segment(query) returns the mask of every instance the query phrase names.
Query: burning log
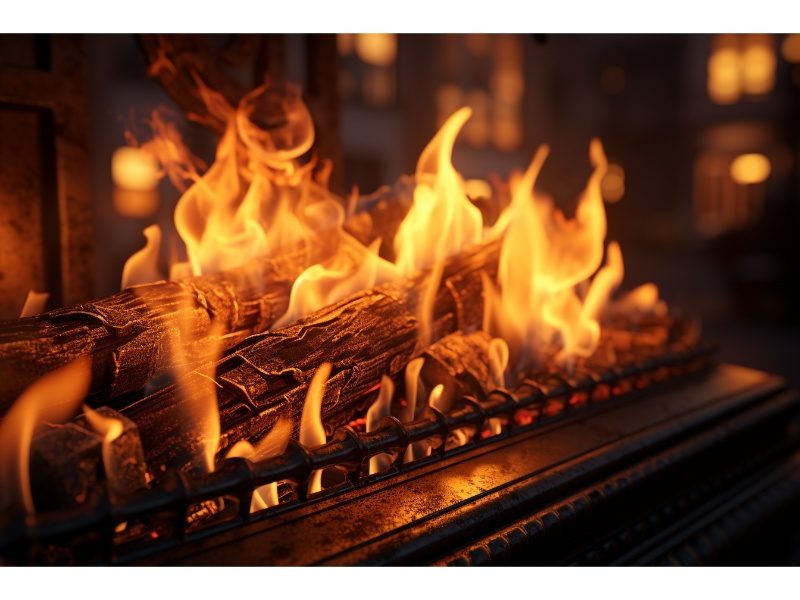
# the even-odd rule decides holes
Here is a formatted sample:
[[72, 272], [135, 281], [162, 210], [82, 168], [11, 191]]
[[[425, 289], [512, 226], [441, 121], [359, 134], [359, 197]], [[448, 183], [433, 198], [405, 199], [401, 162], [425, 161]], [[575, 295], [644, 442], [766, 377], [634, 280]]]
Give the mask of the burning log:
[[230, 348], [248, 335], [266, 329], [286, 310], [292, 283], [314, 258], [303, 250], [290, 254], [254, 261], [242, 267], [218, 274], [203, 275], [176, 281], [162, 281], [129, 288], [103, 299], [45, 313], [37, 316], [4, 323], [0, 327], [0, 411], [5, 412], [22, 390], [46, 373], [83, 356], [91, 357], [93, 366], [91, 397], [107, 400], [142, 389], [150, 379], [171, 369], [175, 360], [169, 341], [179, 334], [179, 324], [184, 324], [194, 332], [201, 345], [216, 324], [221, 330], [223, 348]]
[[[215, 377], [222, 432], [219, 447], [220, 451], [243, 439], [255, 440], [268, 431], [281, 416], [291, 419], [296, 435], [304, 401], [312, 375], [322, 362], [332, 363], [332, 369], [322, 406], [322, 414], [326, 427], [331, 429], [346, 422], [359, 409], [365, 408], [383, 375], [394, 376], [400, 374], [410, 360], [422, 351], [417, 314], [430, 273], [424, 273], [415, 278], [365, 291], [316, 312], [285, 328], [252, 336], [227, 357], [217, 363]], [[432, 341], [456, 331], [472, 332], [481, 326], [483, 317], [481, 273], [496, 273], [500, 244], [492, 240], [450, 259], [443, 268], [441, 281], [433, 301]], [[138, 424], [150, 469], [156, 471], [167, 465], [188, 468], [195, 466], [199, 442], [181, 417], [182, 407], [192, 403], [192, 398], [182, 398], [177, 386], [169, 386], [137, 402], [123, 412]], [[196, 387], [189, 381], [179, 386], [191, 395]], [[188, 379], [207, 377], [197, 372], [188, 375]]]
[[[43, 375], [81, 356], [92, 357], [93, 371], [89, 401], [106, 404], [128, 393], [141, 391], [151, 379], [171, 372], [177, 363], [171, 342], [181, 329], [191, 331], [197, 348], [188, 352], [189, 363], [197, 364], [207, 355], [202, 348], [204, 344], [220, 342], [224, 352], [249, 335], [268, 329], [287, 310], [293, 282], [306, 268], [330, 254], [328, 246], [320, 245], [311, 251], [303, 248], [279, 256], [254, 260], [243, 266], [220, 273], [197, 276], [175, 281], [162, 281], [128, 288], [106, 298], [0, 324], [0, 416], [4, 413], [25, 388]], [[367, 236], [385, 236], [394, 231], [408, 208], [408, 202], [398, 203], [403, 210], [389, 211], [386, 207], [390, 202], [384, 193], [382, 204], [364, 203], [355, 217], [361, 215], [371, 223]], [[214, 332], [222, 337], [218, 340], [210, 339]]]

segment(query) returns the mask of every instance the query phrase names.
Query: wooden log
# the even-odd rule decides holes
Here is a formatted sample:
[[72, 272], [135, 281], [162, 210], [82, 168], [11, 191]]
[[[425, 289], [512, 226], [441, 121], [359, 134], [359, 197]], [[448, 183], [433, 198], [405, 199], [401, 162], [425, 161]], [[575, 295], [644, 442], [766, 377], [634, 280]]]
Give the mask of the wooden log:
[[300, 250], [290, 254], [253, 261], [242, 267], [222, 273], [189, 278], [178, 281], [162, 281], [129, 288], [103, 299], [49, 312], [38, 316], [0, 323], [0, 414], [4, 413], [26, 387], [47, 372], [83, 356], [92, 356], [93, 372], [90, 399], [106, 403], [127, 393], [142, 389], [152, 377], [167, 372], [176, 365], [171, 343], [183, 328], [199, 341], [197, 347], [189, 350], [187, 359], [191, 361], [193, 355], [202, 356], [203, 344], [208, 342], [213, 323], [221, 331], [223, 348], [229, 348], [250, 334], [267, 328], [286, 310], [293, 281], [316, 257]]
[[[130, 402], [122, 399], [125, 395], [141, 391], [152, 378], [169, 373], [178, 365], [172, 349], [182, 327], [196, 342], [186, 353], [186, 360], [193, 366], [207, 356], [207, 344], [220, 342], [223, 352], [250, 335], [266, 330], [286, 311], [293, 282], [307, 267], [326, 258], [334, 249], [323, 244], [309, 251], [302, 247], [278, 256], [254, 260], [241, 267], [223, 272], [167, 282], [163, 281], [132, 287], [102, 299], [48, 312], [34, 317], [0, 322], [0, 417], [4, 414], [26, 387], [46, 373], [83, 356], [92, 356], [93, 372], [88, 404], [120, 407]], [[369, 235], [381, 236], [381, 228], [396, 229], [393, 220], [401, 220], [406, 212], [394, 211], [389, 218], [381, 212]], [[366, 203], [363, 207], [367, 219], [376, 206]], [[214, 329], [222, 339], [209, 336]]]
[[[167, 466], [192, 469], [199, 442], [187, 424], [187, 410], [198, 398], [180, 396], [180, 389], [191, 395], [193, 390], [208, 389], [198, 383], [210, 373], [215, 373], [222, 434], [219, 447], [220, 454], [239, 439], [257, 440], [270, 430], [280, 415], [291, 418], [296, 436], [309, 381], [321, 363], [329, 361], [333, 365], [322, 406], [323, 421], [329, 430], [346, 422], [368, 403], [382, 375], [395, 376], [402, 372], [408, 362], [422, 350], [418, 337], [419, 322], [416, 315], [428, 276], [427, 272], [413, 279], [364, 291], [338, 303], [324, 308], [285, 328], [252, 336], [212, 368], [190, 374], [180, 387], [170, 386], [142, 399], [122, 412], [138, 425], [150, 470], [157, 473]], [[456, 331], [470, 332], [481, 327], [483, 315], [481, 272], [495, 276], [501, 243], [493, 240], [447, 261], [434, 303], [432, 332], [434, 341]], [[193, 385], [192, 378], [197, 378], [198, 385]]]

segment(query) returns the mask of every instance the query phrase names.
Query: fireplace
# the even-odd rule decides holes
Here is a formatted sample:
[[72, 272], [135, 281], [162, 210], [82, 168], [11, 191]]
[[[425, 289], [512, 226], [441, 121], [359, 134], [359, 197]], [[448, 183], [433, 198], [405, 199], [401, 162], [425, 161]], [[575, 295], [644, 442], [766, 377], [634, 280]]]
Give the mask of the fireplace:
[[[36, 97], [36, 74], [0, 90], [1, 107], [27, 116], [26, 102], [40, 107], [12, 127], [34, 123], [41, 143], [19, 159], [40, 178], [17, 178], [3, 201], [11, 222], [23, 216], [36, 224], [35, 237], [18, 236], [11, 274], [34, 261], [36, 281], [16, 281], [31, 290], [18, 317], [0, 322], [0, 509], [0, 557], [4, 564], [352, 565], [707, 564], [796, 563], [800, 524], [792, 509], [800, 496], [800, 399], [783, 367], [758, 369], [732, 364], [728, 341], [705, 331], [698, 306], [663, 299], [658, 278], [675, 279], [670, 269], [647, 270], [638, 227], [614, 225], [630, 178], [598, 136], [587, 139], [589, 165], [565, 162], [560, 144], [526, 147], [525, 101], [542, 93], [525, 57], [575, 39], [521, 36], [412, 37], [379, 34], [299, 36], [146, 35], [117, 40], [53, 36], [7, 37], [0, 50], [49, 81], [86, 71], [69, 96]], [[365, 138], [382, 130], [380, 110], [399, 109], [406, 69], [428, 44], [461, 44], [488, 69], [467, 94], [451, 81], [431, 91], [438, 111], [417, 147], [413, 176], [403, 175], [364, 158], [365, 141], [353, 142], [359, 117]], [[101, 155], [112, 190], [102, 205], [88, 195], [88, 163], [102, 161], [57, 125], [71, 109], [91, 121], [85, 98], [97, 98], [98, 48], [129, 44], [150, 89], [166, 91], [173, 109], [156, 106], [128, 124], [115, 152]], [[725, 126], [713, 123], [698, 137], [711, 147], [698, 157], [691, 219], [705, 237], [756, 227], [773, 209], [762, 201], [774, 163], [757, 145], [725, 163], [732, 181], [718, 182]], [[102, 284], [89, 284], [86, 263], [93, 216], [100, 275], [115, 249], [113, 220], [142, 225], [144, 238]], [[714, 86], [720, 51], [775, 46], [773, 37], [709, 38], [709, 96], [715, 102], [729, 102]], [[500, 164], [523, 150], [531, 154], [512, 174], [467, 176], [456, 167], [459, 147], [473, 165]], [[614, 101], [628, 85], [624, 68], [611, 63], [600, 68], [602, 89]], [[664, 223], [655, 264], [687, 250]], [[564, 170], [584, 180], [565, 202]], [[766, 95], [743, 75], [743, 94]], [[735, 215], [724, 206], [728, 187], [737, 201]], [[762, 339], [764, 354], [780, 354], [780, 347]], [[371, 189], [345, 187], [363, 175]], [[403, 105], [428, 115], [417, 97]]]

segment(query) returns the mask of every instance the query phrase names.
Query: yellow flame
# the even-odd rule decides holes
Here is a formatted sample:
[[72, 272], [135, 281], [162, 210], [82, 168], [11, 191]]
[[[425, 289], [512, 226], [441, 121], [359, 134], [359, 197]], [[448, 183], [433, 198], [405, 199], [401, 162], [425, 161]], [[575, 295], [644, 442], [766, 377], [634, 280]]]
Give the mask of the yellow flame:
[[324, 174], [314, 176], [315, 160], [300, 165], [297, 159], [310, 150], [314, 139], [313, 123], [306, 107], [294, 89], [279, 93], [264, 85], [247, 94], [235, 108], [221, 96], [197, 79], [198, 89], [208, 111], [227, 125], [218, 146], [213, 164], [201, 174], [204, 166], [184, 145], [176, 129], [155, 112], [151, 120], [154, 137], [137, 150], [159, 165], [158, 177], [168, 176], [180, 191], [190, 184], [177, 203], [174, 215], [175, 227], [186, 247], [188, 261], [175, 266], [175, 272], [184, 275], [216, 272], [240, 266], [249, 260], [305, 247], [323, 248], [323, 241], [341, 228], [343, 211], [338, 199], [325, 189]]
[[123, 433], [123, 424], [121, 420], [110, 417], [106, 417], [93, 410], [87, 405], [83, 405], [82, 409], [88, 423], [97, 434], [103, 437], [102, 448], [102, 455], [105, 474], [107, 482], [112, 490], [118, 489], [118, 475], [113, 459], [113, 450], [112, 443]]
[[622, 279], [623, 272], [621, 251], [616, 243], [609, 244], [606, 265], [595, 276], [584, 295], [579, 288], [587, 285], [602, 262], [606, 229], [606, 218], [600, 186], [607, 169], [607, 162], [600, 140], [591, 141], [589, 151], [594, 170], [580, 199], [574, 217], [569, 220], [555, 207], [550, 199], [532, 190], [549, 151], [545, 145], [539, 149], [523, 177], [512, 180], [512, 204], [501, 220], [506, 228], [501, 250], [498, 274], [499, 291], [488, 279], [484, 280], [487, 298], [484, 328], [491, 333], [498, 333], [508, 344], [515, 363], [539, 357], [556, 342], [561, 347], [555, 359], [568, 364], [575, 356], [590, 356], [599, 342], [599, 313]]
[[[410, 361], [407, 365], [404, 373], [405, 395], [406, 406], [402, 412], [401, 419], [402, 423], [408, 423], [413, 421], [416, 415], [417, 397], [423, 395], [420, 377], [421, 370], [424, 365], [424, 358], [419, 357]], [[404, 462], [410, 462], [416, 459], [416, 444], [410, 444], [407, 448], [404, 457]]]
[[68, 365], [45, 375], [26, 389], [8, 412], [0, 425], [0, 506], [6, 506], [17, 501], [30, 514], [36, 513], [30, 486], [30, 449], [35, 429], [44, 422], [57, 423], [64, 422], [74, 414], [88, 391], [91, 379], [91, 361], [87, 358], [80, 358]]
[[398, 229], [394, 241], [396, 261], [400, 276], [407, 277], [429, 267], [433, 267], [418, 317], [420, 321], [420, 337], [423, 343], [430, 342], [431, 312], [433, 293], [438, 287], [443, 260], [482, 240], [483, 220], [480, 210], [470, 202], [464, 190], [464, 181], [452, 165], [451, 157], [457, 135], [471, 115], [471, 110], [465, 106], [451, 116], [421, 154], [416, 168], [416, 184], [412, 206]]
[[[258, 461], [271, 457], [280, 455], [285, 451], [291, 436], [291, 422], [285, 418], [280, 418], [267, 435], [254, 446], [245, 440], [241, 440], [232, 446], [226, 455], [226, 458], [240, 457]], [[273, 482], [259, 487], [253, 492], [250, 509], [251, 513], [271, 507], [279, 504], [278, 489], [278, 482]]]
[[352, 237], [342, 232], [337, 252], [326, 262], [313, 265], [304, 271], [295, 281], [292, 288], [287, 312], [274, 323], [273, 328], [280, 328], [318, 309], [336, 302], [360, 290], [384, 283], [396, 278], [396, 270], [393, 264], [377, 255], [382, 240], [376, 239], [369, 247], [365, 247]]
[[505, 370], [507, 369], [509, 361], [509, 348], [507, 343], [502, 338], [492, 338], [490, 341], [488, 351], [492, 384], [497, 388], [503, 389], [506, 385], [505, 380]]
[[27, 296], [20, 314], [20, 318], [28, 317], [37, 315], [41, 313], [45, 310], [46, 304], [49, 297], [49, 292], [37, 292], [33, 290], [29, 290]]
[[[368, 410], [366, 417], [366, 430], [368, 433], [376, 430], [385, 418], [391, 416], [391, 402], [394, 395], [394, 384], [391, 378], [384, 375], [381, 380], [381, 384], [378, 397]], [[390, 461], [389, 455], [385, 454], [380, 454], [370, 458], [369, 465], [369, 474], [379, 473], [384, 471], [389, 467]]]
[[162, 280], [164, 278], [158, 266], [158, 260], [162, 235], [159, 225], [150, 225], [142, 231], [147, 241], [145, 247], [133, 254], [126, 262], [123, 268], [121, 286], [121, 290], [134, 285], [138, 285]]
[[[301, 418], [300, 431], [300, 442], [304, 447], [311, 448], [325, 444], [327, 439], [322, 421], [321, 411], [326, 387], [326, 383], [332, 368], [331, 363], [322, 363], [314, 374], [308, 388]], [[312, 475], [309, 485], [309, 493], [314, 493], [322, 490], [322, 470], [316, 470]]]

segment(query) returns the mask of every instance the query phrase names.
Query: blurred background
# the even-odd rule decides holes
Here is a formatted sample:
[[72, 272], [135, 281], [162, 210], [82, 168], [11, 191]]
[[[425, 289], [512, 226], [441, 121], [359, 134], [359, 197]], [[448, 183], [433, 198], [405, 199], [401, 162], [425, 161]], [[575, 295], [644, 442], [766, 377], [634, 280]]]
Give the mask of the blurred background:
[[[260, 82], [246, 48], [280, 46], [278, 58], [287, 79], [312, 94], [323, 74], [335, 83], [335, 114], [316, 121], [336, 134], [333, 190], [346, 195], [354, 186], [366, 194], [413, 171], [420, 152], [449, 114], [466, 104], [474, 111], [457, 144], [453, 163], [466, 176], [500, 187], [513, 169], [525, 169], [539, 143], [549, 143], [552, 151], [538, 184], [569, 211], [590, 174], [588, 142], [600, 136], [612, 166], [602, 185], [608, 212], [609, 238], [621, 242], [626, 268], [625, 289], [653, 280], [669, 303], [701, 317], [707, 338], [718, 343], [723, 359], [783, 374], [800, 386], [800, 260], [796, 243], [800, 221], [800, 34], [734, 35], [431, 35], [341, 34], [337, 36], [202, 36], [233, 78], [249, 88]], [[166, 234], [165, 253], [176, 245], [171, 215], [179, 193], [126, 153], [126, 130], [146, 139], [144, 121], [156, 107], [166, 107], [194, 152], [209, 162], [218, 139], [211, 131], [192, 123], [148, 72], [148, 64], [135, 35], [92, 35], [75, 42], [82, 48], [92, 229], [86, 243], [91, 298], [118, 291], [123, 263], [144, 244], [142, 229], [158, 222]], [[20, 201], [11, 191], [25, 176], [16, 165], [47, 127], [61, 135], [58, 119], [35, 118], [2, 88], [11, 71], [58, 68], [58, 53], [45, 36], [2, 35], [0, 39], [0, 227], [5, 258], [0, 258], [3, 319], [17, 315], [28, 289], [46, 289], [54, 269], [37, 269], [37, 257], [6, 252], [23, 235], [42, 235], [37, 224], [48, 219], [46, 206], [10, 216]], [[33, 137], [17, 134], [25, 119], [32, 119]], [[322, 70], [316, 37], [328, 42]], [[56, 293], [49, 307], [61, 303]]]

